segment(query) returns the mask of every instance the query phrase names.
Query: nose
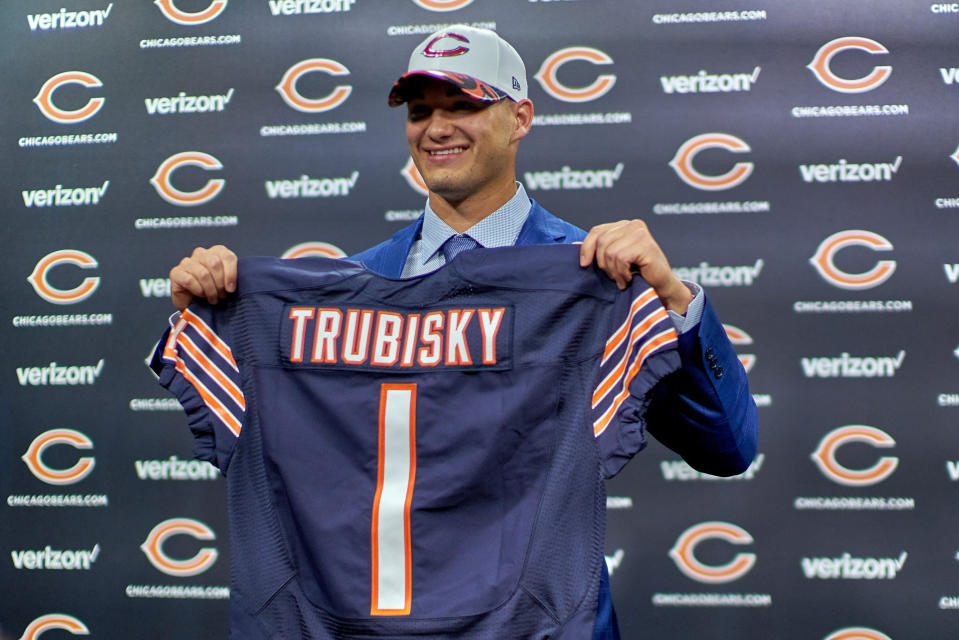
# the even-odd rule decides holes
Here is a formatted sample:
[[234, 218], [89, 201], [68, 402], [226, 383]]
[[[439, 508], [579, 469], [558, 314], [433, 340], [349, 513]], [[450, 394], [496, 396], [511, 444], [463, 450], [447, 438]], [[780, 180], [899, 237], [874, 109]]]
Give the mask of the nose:
[[438, 140], [447, 138], [451, 136], [454, 128], [452, 121], [448, 113], [440, 109], [436, 109], [431, 114], [427, 124], [425, 133], [432, 139]]

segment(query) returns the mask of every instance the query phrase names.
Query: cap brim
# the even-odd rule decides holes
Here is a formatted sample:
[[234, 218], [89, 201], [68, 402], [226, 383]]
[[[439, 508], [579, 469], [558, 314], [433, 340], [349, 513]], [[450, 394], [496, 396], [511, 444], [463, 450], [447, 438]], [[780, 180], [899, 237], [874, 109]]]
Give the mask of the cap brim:
[[457, 87], [465, 94], [478, 101], [493, 103], [508, 97], [506, 93], [486, 83], [471, 76], [450, 71], [432, 70], [421, 70], [406, 73], [395, 82], [388, 98], [388, 105], [396, 108], [409, 100], [404, 91], [409, 79], [418, 76], [426, 76], [436, 78], [450, 83]]

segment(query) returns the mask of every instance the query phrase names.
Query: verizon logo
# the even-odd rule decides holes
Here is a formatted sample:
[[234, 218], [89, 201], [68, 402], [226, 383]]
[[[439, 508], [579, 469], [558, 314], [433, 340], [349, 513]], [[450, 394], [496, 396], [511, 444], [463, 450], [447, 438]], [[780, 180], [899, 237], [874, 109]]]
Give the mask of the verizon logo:
[[339, 12], [349, 12], [356, 0], [269, 0], [270, 10], [273, 16], [286, 15], [317, 14]]
[[940, 68], [939, 70], [944, 84], [949, 85], [956, 84], [957, 80], [957, 77], [959, 77], [959, 68]]
[[25, 569], [30, 570], [89, 570], [98, 557], [100, 549], [97, 543], [92, 550], [56, 550], [47, 545], [43, 550], [28, 550], [10, 551], [14, 567], [19, 570]]
[[946, 277], [949, 282], [954, 284], [959, 282], [959, 264], [944, 264], [943, 266]]
[[801, 358], [801, 365], [806, 378], [855, 378], [892, 377], [902, 365], [906, 352], [901, 349], [896, 357], [865, 357], [851, 356], [848, 352], [844, 352], [837, 357], [827, 357]]
[[148, 279], [139, 279], [139, 285], [142, 296], [145, 298], [157, 297], [164, 298], [171, 296], [171, 284], [169, 278], [152, 278]]
[[97, 205], [105, 194], [111, 181], [107, 180], [99, 187], [88, 187], [64, 188], [60, 183], [53, 188], [25, 190], [21, 192], [24, 203], [27, 208], [54, 206], [58, 207], [71, 206]]
[[803, 180], [808, 183], [816, 182], [823, 183], [892, 181], [892, 176], [897, 173], [902, 161], [902, 156], [897, 156], [893, 162], [867, 163], [850, 163], [844, 159], [840, 159], [836, 164], [819, 164], [799, 165], [799, 170]]
[[605, 189], [612, 188], [621, 176], [625, 165], [620, 162], [612, 170], [572, 170], [568, 165], [557, 171], [524, 172], [526, 188], [533, 190], [556, 190]]
[[113, 4], [112, 1], [105, 10], [71, 11], [62, 8], [56, 13], [40, 13], [27, 15], [28, 24], [31, 31], [42, 30], [82, 28], [92, 26], [102, 26], [112, 10]]
[[667, 481], [678, 481], [682, 482], [703, 480], [708, 481], [717, 480], [721, 481], [752, 480], [761, 468], [764, 462], [764, 454], [760, 453], [755, 458], [746, 471], [738, 475], [727, 477], [714, 476], [697, 471], [684, 461], [661, 461], [660, 465], [663, 478]]
[[63, 386], [92, 385], [102, 372], [104, 360], [100, 359], [96, 365], [62, 366], [53, 361], [46, 366], [22, 367], [15, 369], [20, 386]]
[[608, 571], [611, 577], [617, 569], [621, 566], [625, 553], [623, 549], [617, 549], [613, 555], [605, 555], [605, 559]]
[[163, 114], [192, 113], [222, 112], [230, 102], [235, 91], [231, 87], [226, 94], [191, 96], [182, 91], [176, 96], [170, 97], [148, 98], [144, 99], [146, 110], [149, 115]]
[[805, 557], [801, 559], [802, 570], [807, 579], [820, 579], [889, 580], [894, 579], [899, 571], [901, 571], [908, 556], [907, 552], [903, 551], [898, 558], [859, 558], [853, 557], [847, 552], [838, 557], [821, 557], [815, 558]]
[[168, 460], [138, 460], [134, 462], [137, 475], [141, 480], [182, 480], [186, 481], [209, 480], [216, 480], [219, 476], [219, 471], [208, 462], [196, 460], [182, 460], [175, 456], [171, 456]]
[[678, 93], [682, 94], [691, 93], [725, 93], [751, 91], [753, 85], [757, 82], [761, 69], [758, 65], [751, 73], [719, 74], [711, 74], [702, 69], [695, 75], [660, 76], [660, 81], [664, 93], [669, 94]]
[[265, 186], [269, 199], [312, 198], [322, 198], [344, 196], [348, 196], [354, 187], [360, 173], [354, 170], [349, 177], [321, 178], [312, 178], [303, 174], [298, 180], [282, 180], [266, 181]]
[[695, 282], [705, 286], [751, 286], [759, 275], [765, 262], [760, 257], [754, 265], [730, 266], [712, 266], [702, 261], [698, 267], [679, 267], [673, 269], [679, 279]]

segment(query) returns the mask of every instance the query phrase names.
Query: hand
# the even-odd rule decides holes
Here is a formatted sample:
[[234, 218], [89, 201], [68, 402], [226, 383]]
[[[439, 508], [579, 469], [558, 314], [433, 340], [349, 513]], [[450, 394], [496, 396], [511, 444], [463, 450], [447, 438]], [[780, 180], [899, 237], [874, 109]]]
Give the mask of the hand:
[[172, 302], [178, 310], [183, 311], [195, 297], [205, 298], [211, 305], [236, 290], [237, 256], [230, 250], [221, 244], [205, 249], [198, 246], [189, 257], [185, 258], [170, 271], [171, 291]]
[[656, 292], [663, 304], [667, 309], [684, 315], [694, 296], [682, 281], [675, 276], [663, 252], [652, 236], [644, 221], [636, 219], [596, 225], [590, 231], [580, 247], [580, 263], [584, 268], [594, 261], [614, 281], [621, 290], [627, 287], [633, 276], [634, 265], [642, 277]]

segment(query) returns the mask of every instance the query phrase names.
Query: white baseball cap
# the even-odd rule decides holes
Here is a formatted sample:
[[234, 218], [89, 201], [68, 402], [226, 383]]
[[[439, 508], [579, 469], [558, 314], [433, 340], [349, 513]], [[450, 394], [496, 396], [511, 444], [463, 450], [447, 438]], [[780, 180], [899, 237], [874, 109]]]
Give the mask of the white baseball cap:
[[513, 47], [493, 31], [461, 25], [452, 25], [430, 35], [418, 45], [411, 55], [407, 72], [396, 81], [389, 95], [388, 104], [394, 108], [407, 101], [404, 88], [409, 78], [419, 75], [426, 75], [452, 83], [472, 98], [486, 102], [496, 102], [506, 97], [516, 101], [527, 99], [526, 71], [522, 59]]

